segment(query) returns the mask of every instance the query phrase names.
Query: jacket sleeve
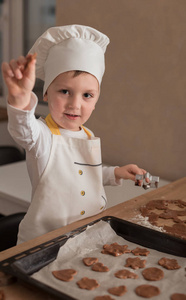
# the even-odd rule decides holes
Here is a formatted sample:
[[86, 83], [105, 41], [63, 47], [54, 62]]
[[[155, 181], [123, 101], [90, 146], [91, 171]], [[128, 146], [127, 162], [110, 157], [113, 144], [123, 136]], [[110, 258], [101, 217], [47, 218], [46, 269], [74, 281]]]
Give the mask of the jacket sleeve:
[[116, 179], [114, 173], [114, 169], [117, 167], [109, 166], [104, 166], [102, 167], [103, 177], [103, 184], [104, 186], [108, 185], [115, 186], [119, 186], [117, 185], [121, 186], [123, 182], [123, 179], [117, 180]]
[[[43, 152], [43, 147], [41, 147], [42, 141], [42, 129], [43, 125], [42, 124], [43, 122], [36, 119], [35, 114], [35, 109], [37, 105], [38, 101], [37, 96], [33, 93], [32, 92], [31, 99], [31, 109], [29, 110], [21, 110], [14, 107], [8, 104], [7, 103], [8, 119], [8, 130], [10, 134], [15, 141], [17, 143], [27, 151], [28, 151], [34, 154], [33, 155], [38, 157], [41, 153], [38, 152], [40, 148], [41, 148]], [[46, 140], [43, 139], [43, 143], [45, 142], [46, 144]], [[46, 134], [45, 137], [46, 139]]]

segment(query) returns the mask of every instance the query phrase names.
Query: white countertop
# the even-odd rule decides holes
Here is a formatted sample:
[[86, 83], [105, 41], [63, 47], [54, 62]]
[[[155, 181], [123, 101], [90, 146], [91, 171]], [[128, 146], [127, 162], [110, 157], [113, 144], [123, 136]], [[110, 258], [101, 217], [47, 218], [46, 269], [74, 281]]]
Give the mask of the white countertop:
[[[25, 160], [20, 162], [14, 163], [2, 166], [0, 166], [0, 213], [6, 215], [19, 212], [25, 212], [27, 211], [31, 201], [31, 185], [27, 170], [26, 164]], [[105, 186], [105, 190], [107, 195], [108, 204], [107, 202], [107, 208], [111, 207], [120, 203], [149, 192], [149, 191], [153, 189], [147, 190], [135, 186], [133, 182], [129, 180], [125, 180], [122, 186], [115, 187], [111, 186]], [[160, 179], [159, 186], [160, 187], [169, 183], [168, 181]]]
[[25, 161], [20, 161], [22, 162], [18, 162], [6, 165], [0, 167], [0, 213], [7, 215], [18, 212], [26, 212], [30, 204], [31, 198], [31, 185], [27, 170]]

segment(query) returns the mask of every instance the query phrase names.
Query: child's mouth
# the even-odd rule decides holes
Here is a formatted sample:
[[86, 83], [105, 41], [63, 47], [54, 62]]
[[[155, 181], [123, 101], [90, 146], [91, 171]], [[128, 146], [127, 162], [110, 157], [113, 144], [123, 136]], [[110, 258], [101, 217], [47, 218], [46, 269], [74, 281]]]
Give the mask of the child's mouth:
[[79, 116], [80, 115], [71, 114], [65, 113], [66, 117], [71, 120], [76, 120]]

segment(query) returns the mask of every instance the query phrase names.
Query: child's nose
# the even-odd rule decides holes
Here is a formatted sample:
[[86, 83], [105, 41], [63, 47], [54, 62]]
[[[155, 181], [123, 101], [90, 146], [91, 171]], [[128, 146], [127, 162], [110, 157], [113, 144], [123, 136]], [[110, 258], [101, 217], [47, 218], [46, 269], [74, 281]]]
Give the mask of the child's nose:
[[72, 95], [69, 103], [69, 107], [75, 109], [80, 109], [81, 103], [80, 97], [77, 95], [73, 95], [73, 97]]

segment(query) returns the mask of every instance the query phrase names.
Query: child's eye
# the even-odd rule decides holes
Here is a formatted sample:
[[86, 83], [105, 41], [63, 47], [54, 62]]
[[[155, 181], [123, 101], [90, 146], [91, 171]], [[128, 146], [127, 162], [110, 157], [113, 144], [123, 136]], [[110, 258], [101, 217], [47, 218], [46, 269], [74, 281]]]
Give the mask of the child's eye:
[[65, 95], [69, 94], [69, 91], [65, 89], [63, 89], [62, 88], [61, 93]]
[[85, 93], [84, 96], [85, 98], [89, 98], [93, 97], [93, 95], [89, 93]]

